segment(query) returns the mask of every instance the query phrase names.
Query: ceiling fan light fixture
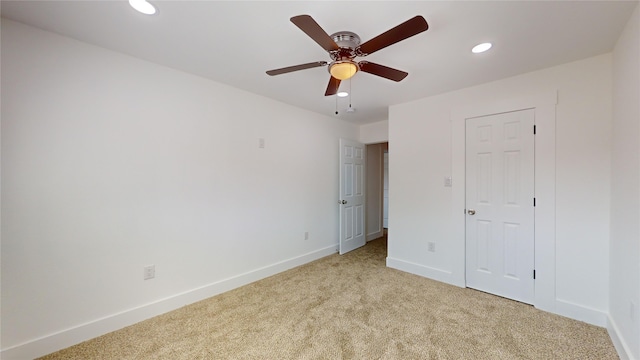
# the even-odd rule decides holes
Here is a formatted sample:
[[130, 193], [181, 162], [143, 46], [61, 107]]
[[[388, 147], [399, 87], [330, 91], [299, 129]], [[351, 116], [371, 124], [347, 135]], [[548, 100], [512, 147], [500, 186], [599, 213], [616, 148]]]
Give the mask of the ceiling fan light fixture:
[[346, 61], [337, 61], [331, 64], [329, 70], [330, 74], [336, 79], [343, 81], [348, 79], [355, 75], [358, 70], [357, 65], [353, 62], [348, 60]]
[[339, 97], [346, 97], [350, 94], [348, 92], [342, 91], [343, 92], [338, 92], [336, 95]]

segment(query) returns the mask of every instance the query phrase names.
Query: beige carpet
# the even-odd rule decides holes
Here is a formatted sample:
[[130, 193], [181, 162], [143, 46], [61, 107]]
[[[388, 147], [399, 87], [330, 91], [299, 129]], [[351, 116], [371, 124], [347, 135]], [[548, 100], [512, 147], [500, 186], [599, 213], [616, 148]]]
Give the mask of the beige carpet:
[[469, 289], [462, 289], [385, 267], [386, 245], [384, 238], [369, 243], [364, 247], [346, 255], [333, 255], [291, 270], [43, 357], [44, 359], [410, 359], [619, 359], [605, 329], [540, 311], [523, 304]]

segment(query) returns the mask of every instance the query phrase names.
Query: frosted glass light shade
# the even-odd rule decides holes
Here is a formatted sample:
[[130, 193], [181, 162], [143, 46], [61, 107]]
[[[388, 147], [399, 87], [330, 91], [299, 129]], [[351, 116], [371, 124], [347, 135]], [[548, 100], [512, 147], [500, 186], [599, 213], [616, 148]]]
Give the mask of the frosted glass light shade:
[[331, 65], [330, 70], [331, 75], [335, 78], [339, 80], [345, 80], [350, 78], [355, 75], [357, 71], [357, 67], [354, 63], [350, 62], [338, 62]]

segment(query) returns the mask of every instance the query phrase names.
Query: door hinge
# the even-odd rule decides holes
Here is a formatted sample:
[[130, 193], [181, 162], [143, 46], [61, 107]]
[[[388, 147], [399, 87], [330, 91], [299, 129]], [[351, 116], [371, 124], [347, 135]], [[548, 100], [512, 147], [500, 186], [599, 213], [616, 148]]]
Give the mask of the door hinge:
[[535, 136], [536, 132], [536, 125], [534, 125], [533, 128], [533, 133]]
[[534, 196], [533, 201], [533, 205], [535, 208], [536, 204], [536, 199]]
[[536, 277], [536, 271], [534, 268], [533, 273], [533, 278], [535, 281]]

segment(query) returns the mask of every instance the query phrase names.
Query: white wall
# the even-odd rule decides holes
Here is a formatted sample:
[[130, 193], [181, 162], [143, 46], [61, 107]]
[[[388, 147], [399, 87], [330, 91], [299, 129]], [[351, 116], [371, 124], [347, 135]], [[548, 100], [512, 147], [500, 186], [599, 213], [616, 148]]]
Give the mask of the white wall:
[[[544, 278], [535, 280], [537, 289], [544, 290], [545, 297], [535, 299], [539, 307], [588, 322], [604, 326], [608, 309], [610, 148], [611, 120], [611, 54], [606, 54], [588, 59], [391, 107], [389, 123], [390, 162], [390, 212], [394, 216], [390, 219], [387, 265], [458, 285], [464, 285], [464, 204], [455, 199], [464, 195], [464, 177], [453, 179], [453, 188], [444, 187], [443, 181], [465, 162], [457, 154], [464, 153], [464, 128], [458, 125], [456, 116], [465, 109], [511, 110], [513, 104], [535, 104], [540, 99], [557, 98], [557, 107], [543, 110], [545, 126], [539, 128], [536, 140], [536, 164], [542, 160], [548, 180], [536, 183], [536, 191], [544, 191], [548, 209], [543, 216], [553, 215], [543, 229], [551, 235], [535, 239], [546, 244], [544, 248], [555, 255], [541, 254], [555, 260], [537, 271], [545, 272]], [[436, 253], [427, 252], [427, 241], [436, 241]]]
[[617, 43], [613, 53], [613, 129], [611, 201], [610, 280], [609, 295], [610, 299], [609, 316], [609, 331], [620, 353], [626, 353], [629, 358], [640, 359], [640, 134], [640, 6], [636, 8]]
[[[330, 117], [315, 114], [210, 81], [2, 19], [2, 27], [2, 314], [2, 359], [35, 357], [334, 252], [338, 241], [338, 138], [358, 138], [358, 128]], [[156, 265], [156, 279], [143, 281], [143, 265]], [[258, 138], [265, 138], [265, 149], [258, 148]], [[311, 239], [304, 241], [304, 232], [309, 231]]]
[[389, 138], [388, 135], [388, 121], [382, 121], [374, 123], [361, 125], [360, 132], [359, 141], [366, 144], [371, 144], [378, 143], [387, 142]]

